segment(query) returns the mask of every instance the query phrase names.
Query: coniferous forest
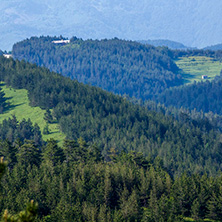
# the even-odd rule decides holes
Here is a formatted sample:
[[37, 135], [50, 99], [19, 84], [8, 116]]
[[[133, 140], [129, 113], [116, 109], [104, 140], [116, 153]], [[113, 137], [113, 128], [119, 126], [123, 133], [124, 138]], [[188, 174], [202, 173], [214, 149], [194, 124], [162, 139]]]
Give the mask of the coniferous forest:
[[33, 37], [13, 45], [13, 57], [20, 60], [24, 59], [29, 62], [38, 64], [40, 66], [45, 66], [51, 70], [79, 81], [83, 83], [87, 83], [121, 95], [125, 94], [138, 99], [149, 99], [154, 95], [161, 92], [170, 87], [177, 86], [182, 84], [181, 76], [177, 73], [178, 68], [169, 56], [151, 45], [145, 45], [131, 41], [120, 40], [116, 38], [109, 40], [105, 39], [100, 41], [98, 40], [84, 40], [74, 37], [70, 39], [70, 44], [64, 46], [53, 44], [52, 41], [59, 38], [53, 37]]
[[[38, 124], [33, 124], [28, 118], [20, 121], [14, 116], [0, 123], [0, 156], [5, 157], [0, 162], [0, 210], [3, 221], [151, 221], [202, 221], [206, 219], [213, 221], [222, 221], [222, 141], [220, 124], [215, 122], [216, 114], [220, 120], [220, 76], [211, 82], [208, 81], [182, 87], [183, 82], [176, 65], [172, 59], [184, 52], [146, 46], [135, 42], [116, 39], [99, 41], [95, 40], [84, 41], [73, 36], [70, 45], [58, 46], [52, 43], [55, 37], [34, 37], [14, 45], [12, 54], [19, 60], [7, 59], [0, 55], [0, 81], [15, 89], [27, 89], [31, 106], [37, 106], [46, 111], [48, 119], [58, 123], [60, 130], [67, 136], [60, 147], [55, 139], [44, 141]], [[10, 105], [1, 89], [0, 94], [0, 113], [4, 113]], [[153, 98], [154, 102], [148, 101], [142, 102], [133, 98], [134, 104], [125, 97], [115, 95], [111, 92], [144, 100]], [[194, 51], [191, 53], [207, 53], [219, 58], [221, 53], [206, 51]], [[65, 77], [55, 72], [62, 73]]]

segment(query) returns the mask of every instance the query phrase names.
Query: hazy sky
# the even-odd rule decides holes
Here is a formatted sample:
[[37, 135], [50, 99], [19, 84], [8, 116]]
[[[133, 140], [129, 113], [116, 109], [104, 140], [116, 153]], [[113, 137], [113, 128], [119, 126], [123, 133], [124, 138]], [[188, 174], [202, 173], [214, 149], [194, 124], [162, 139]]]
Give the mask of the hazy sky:
[[96, 39], [117, 37], [124, 39], [140, 40], [155, 39], [167, 39], [177, 41], [189, 46], [203, 47], [209, 45], [221, 43], [222, 29], [222, 21], [221, 17], [222, 5], [222, 0], [126, 0], [45, 0], [0, 0], [0, 29], [1, 33], [0, 38], [0, 49], [5, 50], [11, 50], [13, 43], [32, 36], [49, 35], [62, 35], [66, 37], [76, 36], [85, 39], [89, 38]]

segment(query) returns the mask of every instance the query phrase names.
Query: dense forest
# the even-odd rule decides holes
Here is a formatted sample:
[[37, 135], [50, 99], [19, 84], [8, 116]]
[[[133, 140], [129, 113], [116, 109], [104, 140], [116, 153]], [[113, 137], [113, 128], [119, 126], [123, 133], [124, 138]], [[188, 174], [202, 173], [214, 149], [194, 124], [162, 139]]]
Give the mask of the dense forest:
[[[11, 143], [22, 142], [24, 142], [24, 140], [30, 140], [34, 141], [34, 144], [37, 145], [42, 145], [43, 143], [41, 132], [39, 127], [38, 124], [34, 124], [29, 120], [31, 119], [24, 119], [20, 122], [19, 123], [15, 116], [12, 116], [12, 118], [6, 119], [1, 123], [0, 124], [0, 136], [1, 140], [6, 140]], [[0, 157], [2, 153], [2, 150], [0, 150]]]
[[174, 60], [179, 58], [180, 57], [198, 56], [204, 56], [213, 58], [217, 60], [222, 61], [222, 50], [216, 50], [216, 51], [209, 49], [205, 50], [203, 49], [197, 49], [179, 50], [173, 50], [169, 49], [166, 47], [162, 47], [158, 49], [162, 52], [160, 53], [162, 53], [169, 56], [170, 58], [174, 59]]
[[81, 84], [68, 78], [62, 76], [51, 72], [45, 68], [39, 68], [35, 65], [1, 57], [0, 60], [0, 79], [13, 88], [24, 88], [28, 90], [28, 94], [31, 106], [39, 106], [43, 109], [52, 109], [50, 115], [53, 120], [58, 122], [62, 131], [65, 133], [68, 139], [77, 139], [81, 137], [88, 142], [97, 144], [102, 150], [103, 155], [105, 158], [113, 147], [118, 152], [124, 151], [128, 152], [133, 151], [141, 152], [146, 156], [150, 156], [153, 158], [160, 156], [163, 160], [163, 164], [172, 176], [181, 175], [184, 171], [200, 173], [207, 172], [212, 175], [216, 175], [221, 168], [221, 148], [222, 144], [220, 139], [221, 135], [209, 121], [201, 119], [195, 121], [184, 118], [183, 122], [175, 120], [172, 116], [166, 115], [152, 111], [138, 105], [134, 105], [123, 98], [104, 91], [98, 88]]
[[[209, 107], [219, 107], [219, 89], [221, 81], [219, 77], [212, 82], [208, 81], [166, 90], [169, 85], [162, 92], [151, 89], [150, 93], [155, 95], [156, 100], [167, 105], [158, 104], [152, 101], [143, 102], [134, 100], [134, 104], [125, 98], [105, 91], [97, 87], [83, 84], [53, 72], [48, 69], [23, 61], [8, 59], [0, 55], [0, 81], [4, 81], [6, 86], [18, 89], [27, 89], [31, 106], [38, 106], [47, 111], [45, 117], [48, 122], [57, 122], [67, 137], [60, 148], [54, 139], [43, 141], [39, 127], [28, 119], [18, 122], [15, 116], [3, 121], [0, 125], [0, 156], [4, 157], [5, 162], [0, 161], [0, 176], [1, 180], [0, 199], [0, 213], [4, 221], [131, 221], [148, 221], [153, 222], [188, 221], [187, 217], [200, 221], [206, 218], [217, 221], [222, 221], [222, 145], [220, 127], [221, 119], [219, 115], [211, 114], [212, 108], [202, 109], [204, 102], [193, 111], [191, 106], [185, 106], [187, 97], [191, 96], [196, 97], [196, 102], [205, 96], [209, 96]], [[72, 48], [76, 50], [87, 44], [96, 47], [107, 47], [108, 42], [112, 46], [121, 42], [124, 48], [129, 45], [139, 51], [140, 44], [116, 39], [99, 41], [84, 41], [73, 37], [71, 41]], [[23, 44], [32, 42], [41, 42], [42, 46], [48, 45], [54, 50], [71, 50], [70, 45], [56, 46], [51, 43], [52, 38], [42, 37], [24, 41]], [[5, 97], [4, 92], [0, 91], [1, 112], [5, 112], [10, 105]], [[172, 58], [178, 55], [165, 48], [160, 48], [158, 53]], [[184, 101], [178, 108], [167, 108], [175, 98]], [[35, 50], [30, 45], [25, 49]], [[202, 89], [207, 85], [206, 91]]]
[[62, 45], [52, 43], [52, 41], [59, 38], [53, 37], [33, 37], [18, 43], [13, 46], [13, 57], [20, 60], [24, 59], [32, 63], [35, 63], [40, 66], [45, 66], [51, 70], [79, 81], [79, 82], [91, 84], [112, 92], [123, 95], [124, 94], [141, 99], [149, 99], [154, 95], [161, 92], [170, 87], [181, 85], [183, 82], [180, 75], [177, 73], [178, 68], [169, 56], [154, 47], [150, 45], [144, 45], [136, 42], [120, 40], [116, 38], [109, 40], [84, 40], [74, 37], [71, 39], [70, 44]]
[[[193, 84], [192, 84], [180, 87], [176, 87], [172, 89], [168, 90], [167, 90], [163, 93], [157, 96], [157, 101], [164, 104], [166, 106], [173, 106], [177, 108], [183, 107], [192, 110], [192, 109], [196, 109], [198, 111], [202, 111], [206, 113], [211, 111], [212, 112], [219, 115], [222, 115], [221, 102], [222, 87], [222, 83], [221, 76], [219, 76], [212, 81], [197, 82], [199, 83], [194, 82]], [[222, 76], [222, 71], [221, 74]]]
[[[6, 172], [1, 181], [0, 202], [0, 211], [5, 221], [114, 221], [118, 222], [131, 221], [146, 221], [158, 222], [163, 221], [174, 222], [185, 221], [184, 217], [191, 217], [197, 221], [205, 218], [222, 221], [222, 175], [213, 178], [206, 175], [190, 174], [185, 173], [175, 179], [172, 178], [162, 165], [161, 159], [157, 158], [152, 161], [150, 158], [146, 158], [140, 153], [135, 152], [116, 154], [114, 150], [109, 152], [109, 160], [104, 160], [97, 146], [88, 144], [81, 138], [76, 141], [72, 140], [65, 140], [62, 148], [58, 147], [55, 140], [50, 140], [43, 146], [37, 146], [30, 140], [14, 145], [7, 141], [1, 142], [0, 145], [9, 147], [8, 152], [4, 152], [4, 158], [8, 162], [7, 169], [3, 168], [2, 159], [0, 165], [0, 176], [2, 176], [2, 169]], [[24, 203], [29, 203], [33, 204], [24, 210]], [[9, 220], [13, 218], [20, 218], [20, 220]], [[37, 217], [36, 216], [36, 209], [38, 206]], [[22, 212], [17, 215], [18, 210]]]

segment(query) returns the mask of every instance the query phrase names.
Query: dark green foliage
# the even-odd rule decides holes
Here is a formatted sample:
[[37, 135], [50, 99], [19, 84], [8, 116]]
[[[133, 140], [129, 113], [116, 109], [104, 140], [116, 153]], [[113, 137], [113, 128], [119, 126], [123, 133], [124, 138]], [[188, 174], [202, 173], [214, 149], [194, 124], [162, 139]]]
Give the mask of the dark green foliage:
[[[113, 147], [117, 152], [134, 150], [153, 157], [161, 156], [163, 160], [163, 166], [167, 168], [173, 176], [181, 174], [185, 169], [191, 172], [201, 173], [205, 171], [215, 176], [221, 168], [221, 162], [222, 158], [220, 134], [207, 122], [202, 124], [201, 121], [189, 121], [184, 114], [181, 118], [181, 123], [170, 116], [164, 115], [160, 113], [152, 112], [138, 105], [134, 105], [125, 99], [106, 92], [98, 88], [87, 86], [50, 72], [44, 68], [39, 68], [35, 65], [31, 65], [22, 61], [22, 62], [1, 58], [0, 59], [1, 64], [0, 71], [1, 80], [5, 81], [7, 85], [17, 88], [27, 88], [31, 106], [39, 106], [44, 109], [52, 109], [51, 114], [58, 122], [62, 131], [66, 134], [67, 139], [76, 140], [81, 137], [92, 144], [96, 143], [103, 151], [104, 156], [109, 160], [109, 152]], [[32, 125], [29, 121], [23, 121], [18, 125], [17, 120], [14, 118], [2, 122], [2, 139], [7, 138], [11, 142], [18, 138], [24, 138], [34, 140], [34, 138], [39, 138], [39, 134], [33, 134]], [[83, 150], [74, 149], [76, 153], [85, 153], [83, 144]], [[84, 158], [79, 162], [86, 162], [88, 153], [86, 153]], [[69, 154], [65, 154], [66, 158]], [[78, 155], [74, 158], [79, 158]]]
[[19, 163], [24, 166], [35, 165], [39, 166], [37, 165], [40, 163], [41, 157], [40, 149], [34, 144], [34, 141], [30, 141], [26, 140], [24, 144], [22, 146], [18, 147], [17, 148], [17, 159], [18, 163]]
[[33, 127], [33, 125], [30, 119], [26, 120], [24, 119], [20, 122], [18, 122], [15, 116], [12, 116], [12, 118], [6, 119], [0, 124], [0, 139], [3, 140], [7, 139], [9, 143], [14, 143], [19, 140], [23, 142], [25, 139], [34, 141], [35, 145], [42, 145], [43, 142], [40, 129], [38, 125], [36, 123]]
[[48, 123], [47, 123], [44, 128], [43, 130], [43, 134], [46, 135], [50, 133]]
[[48, 123], [52, 123], [53, 121], [53, 117], [50, 110], [48, 109], [47, 109], [44, 115], [44, 120]]
[[159, 50], [161, 50], [163, 54], [164, 53], [168, 55], [173, 59], [176, 59], [180, 57], [198, 56], [204, 56], [214, 58], [214, 59], [222, 61], [222, 50], [219, 50], [215, 51], [207, 49], [208, 50], [202, 49], [197, 49], [179, 50], [171, 50], [165, 47], [163, 47]]
[[177, 74], [178, 68], [174, 62], [170, 59], [168, 55], [162, 53], [154, 47], [137, 43], [138, 42], [120, 40], [116, 38], [111, 40], [88, 40], [84, 41], [75, 37], [71, 39], [71, 43], [64, 46], [59, 46], [51, 42], [56, 38], [46, 37], [33, 37], [28, 40], [21, 41], [13, 46], [13, 57], [20, 60], [24, 59], [32, 63], [35, 63], [40, 66], [45, 66], [51, 70], [81, 82], [100, 87], [104, 89], [121, 95], [126, 94], [137, 98], [146, 99], [152, 97], [153, 94], [159, 93], [172, 86], [177, 86], [182, 84], [181, 76]]
[[63, 162], [64, 158], [64, 154], [62, 149], [59, 147], [54, 139], [51, 139], [47, 141], [47, 145], [45, 147], [43, 151], [43, 157], [44, 161], [49, 162], [54, 166], [58, 164], [59, 163]]
[[8, 99], [5, 98], [5, 94], [0, 87], [0, 114], [4, 112], [2, 111], [6, 111], [4, 110], [6, 109], [8, 105], [6, 101]]
[[210, 82], [211, 81], [208, 81], [195, 83], [185, 86], [178, 88], [174, 88], [170, 90], [165, 91], [163, 94], [158, 95], [156, 100], [161, 103], [165, 104], [165, 106], [173, 106], [177, 108], [181, 108], [182, 107], [186, 108], [190, 110], [196, 109], [198, 111], [202, 111], [205, 113], [212, 112], [216, 114], [222, 115], [221, 102], [222, 87], [222, 83], [221, 76]]
[[12, 168], [14, 164], [15, 164], [17, 159], [16, 158], [16, 154], [17, 150], [15, 146], [11, 145], [13, 144], [8, 141], [9, 140], [5, 140], [0, 142], [0, 156], [4, 157], [4, 158], [7, 162], [8, 167], [11, 168]]
[[3, 157], [1, 157], [0, 162], [0, 179], [1, 179], [5, 172], [6, 168], [6, 163], [5, 165]]
[[[39, 208], [37, 221], [139, 221], [165, 222], [170, 221], [184, 221], [183, 217], [191, 217], [198, 221], [206, 218], [221, 221], [222, 176], [220, 175], [214, 178], [205, 174], [201, 176], [197, 174], [190, 175], [186, 174], [174, 179], [161, 166], [161, 160], [159, 157], [153, 161], [149, 158], [142, 157], [138, 152], [116, 154], [115, 161], [106, 162], [101, 157], [99, 160], [94, 158], [94, 155], [87, 155], [88, 159], [85, 163], [85, 156], [91, 146], [82, 139], [77, 142], [69, 140], [65, 142], [63, 147], [59, 148], [54, 140], [49, 141], [45, 148], [41, 146], [39, 159], [37, 164], [27, 163], [21, 165], [20, 160], [7, 172], [2, 179], [2, 186], [0, 198], [0, 212], [9, 218], [12, 217], [5, 211], [6, 207], [13, 215], [24, 208], [24, 203], [31, 199], [38, 203]], [[72, 153], [72, 150], [82, 149], [85, 146], [84, 152], [79, 153], [77, 158], [63, 158], [62, 151]], [[35, 216], [36, 212], [36, 205], [27, 209], [25, 215], [30, 210]], [[21, 144], [21, 147], [31, 147], [31, 142], [25, 144]], [[6, 168], [0, 164], [0, 174]], [[27, 151], [27, 161], [29, 158], [29, 149]], [[147, 163], [143, 167], [140, 163]], [[32, 146], [34, 152], [35, 148]], [[26, 164], [30, 165], [25, 167]]]
[[[35, 221], [37, 213], [38, 208], [38, 204], [36, 202], [35, 204], [33, 200], [31, 202], [27, 204], [26, 209], [14, 215], [9, 214], [7, 209], [5, 210], [1, 221], [8, 222], [30, 222]], [[7, 166], [5, 162], [3, 161], [3, 157], [1, 157], [0, 162], [0, 181], [5, 171]], [[0, 196], [1, 202], [3, 198]]]

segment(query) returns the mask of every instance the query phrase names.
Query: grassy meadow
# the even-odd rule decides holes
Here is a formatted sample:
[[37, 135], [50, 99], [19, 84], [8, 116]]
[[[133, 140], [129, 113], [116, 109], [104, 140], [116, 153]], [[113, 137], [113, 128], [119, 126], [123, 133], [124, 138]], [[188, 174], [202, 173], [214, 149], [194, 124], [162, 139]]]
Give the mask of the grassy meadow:
[[[2, 114], [0, 114], [0, 122], [1, 122], [5, 119], [6, 119], [13, 116], [11, 115], [15, 115], [20, 122], [23, 118], [26, 119], [30, 118], [31, 121], [38, 124], [41, 130], [42, 133], [44, 131], [43, 130], [46, 125], [46, 121], [44, 120], [44, 116], [45, 110], [43, 110], [39, 107], [30, 107], [29, 102], [27, 90], [23, 89], [15, 89], [8, 87], [7, 88], [4, 84], [0, 84], [4, 92], [8, 102], [10, 103], [10, 108], [7, 110]], [[46, 142], [47, 139], [53, 138], [57, 140], [60, 146], [61, 145], [62, 145], [63, 140], [65, 139], [65, 135], [59, 131], [59, 125], [55, 123], [52, 124], [48, 124], [49, 129], [50, 133], [47, 135], [42, 134], [43, 138]]]
[[207, 219], [202, 219], [204, 220], [198, 219], [200, 220], [195, 220], [191, 218], [185, 217], [187, 218], [183, 218], [184, 222], [221, 222], [219, 221]]
[[219, 75], [221, 70], [222, 70], [222, 64], [221, 62], [209, 57], [203, 56], [191, 56], [189, 57], [182, 57], [175, 61], [178, 67], [181, 69], [180, 72], [184, 80], [184, 83], [191, 83], [195, 80], [197, 82], [202, 80], [202, 75], [206, 75], [208, 76], [208, 80], [212, 80], [215, 76]]

